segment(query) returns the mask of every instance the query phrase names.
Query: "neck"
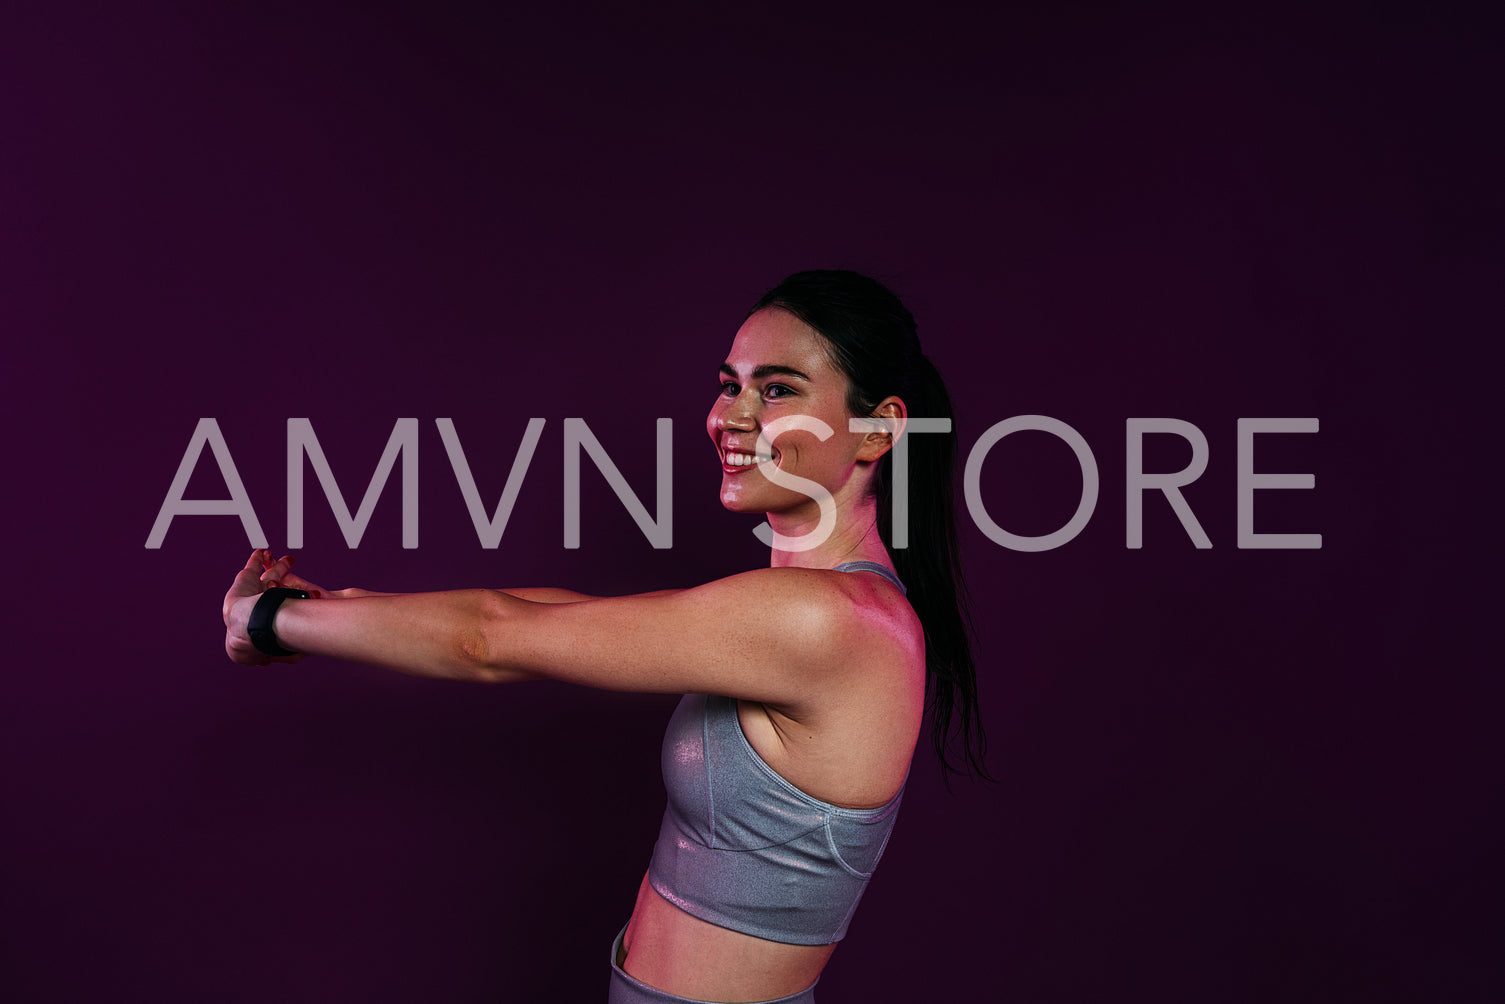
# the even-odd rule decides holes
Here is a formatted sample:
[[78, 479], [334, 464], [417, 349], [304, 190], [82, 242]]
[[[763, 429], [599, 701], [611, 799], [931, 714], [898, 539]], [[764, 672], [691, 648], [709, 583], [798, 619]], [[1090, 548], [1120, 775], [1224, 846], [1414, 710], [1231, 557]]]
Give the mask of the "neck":
[[[839, 564], [854, 561], [872, 561], [887, 566], [892, 565], [877, 528], [876, 501], [869, 496], [847, 511], [838, 510], [837, 525], [824, 542], [807, 550], [787, 550], [776, 547], [771, 550], [771, 567], [831, 568]], [[768, 523], [781, 537], [802, 538], [816, 530], [819, 516], [794, 517], [787, 514], [768, 513]]]

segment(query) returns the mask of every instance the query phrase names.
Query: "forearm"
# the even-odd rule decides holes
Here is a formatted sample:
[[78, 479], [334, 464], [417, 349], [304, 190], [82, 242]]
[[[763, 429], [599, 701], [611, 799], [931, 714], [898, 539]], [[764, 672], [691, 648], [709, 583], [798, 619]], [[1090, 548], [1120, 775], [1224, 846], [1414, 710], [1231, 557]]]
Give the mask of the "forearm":
[[273, 629], [283, 646], [297, 652], [358, 661], [418, 676], [489, 682], [509, 682], [532, 678], [532, 674], [513, 668], [498, 667], [488, 660], [487, 625], [494, 620], [499, 606], [528, 606], [528, 601], [489, 590], [473, 589], [443, 592], [362, 596], [338, 600], [288, 600], [278, 608]]

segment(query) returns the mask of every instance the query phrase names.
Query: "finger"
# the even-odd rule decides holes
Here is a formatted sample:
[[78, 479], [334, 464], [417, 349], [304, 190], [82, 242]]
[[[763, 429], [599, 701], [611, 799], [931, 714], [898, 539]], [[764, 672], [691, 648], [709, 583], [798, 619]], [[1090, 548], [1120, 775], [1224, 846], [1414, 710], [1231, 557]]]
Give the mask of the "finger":
[[260, 579], [265, 583], [275, 579], [279, 581], [285, 578], [291, 567], [294, 559], [291, 554], [266, 565]]
[[238, 598], [259, 594], [265, 588], [259, 581], [259, 570], [262, 559], [266, 554], [264, 550], [259, 549], [252, 553], [246, 564], [236, 575], [222, 603], [222, 614], [228, 618], [230, 608]]
[[236, 577], [232, 592], [248, 583], [253, 583], [259, 578], [270, 553], [264, 549], [258, 549], [253, 553]]
[[282, 581], [284, 585], [303, 590], [309, 592], [313, 598], [321, 598], [326, 591], [320, 586], [293, 573], [289, 573], [283, 577]]

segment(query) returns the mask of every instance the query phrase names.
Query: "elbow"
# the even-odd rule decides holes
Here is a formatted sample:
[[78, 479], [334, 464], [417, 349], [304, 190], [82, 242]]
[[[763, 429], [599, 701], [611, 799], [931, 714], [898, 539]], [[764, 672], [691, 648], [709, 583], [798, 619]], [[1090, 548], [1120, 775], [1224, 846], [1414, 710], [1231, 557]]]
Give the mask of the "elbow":
[[470, 682], [491, 683], [511, 682], [526, 677], [513, 663], [511, 655], [501, 643], [506, 621], [504, 603], [499, 594], [486, 592], [479, 595], [475, 614], [459, 627], [453, 639], [453, 664], [456, 677]]
[[455, 675], [460, 679], [472, 682], [499, 682], [497, 668], [492, 664], [490, 655], [491, 649], [485, 630], [478, 626], [466, 626], [459, 631], [454, 643], [454, 659]]

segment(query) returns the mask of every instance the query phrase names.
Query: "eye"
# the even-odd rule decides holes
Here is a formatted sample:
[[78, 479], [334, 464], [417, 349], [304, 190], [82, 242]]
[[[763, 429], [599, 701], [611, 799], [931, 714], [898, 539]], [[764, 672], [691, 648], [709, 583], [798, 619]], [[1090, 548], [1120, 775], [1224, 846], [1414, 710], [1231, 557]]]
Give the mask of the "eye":
[[771, 399], [777, 399], [786, 397], [795, 394], [794, 390], [786, 385], [775, 383], [767, 385], [764, 390], [764, 395]]
[[740, 391], [739, 386], [734, 382], [729, 380], [721, 382], [720, 389], [721, 395], [725, 397], [735, 397]]

